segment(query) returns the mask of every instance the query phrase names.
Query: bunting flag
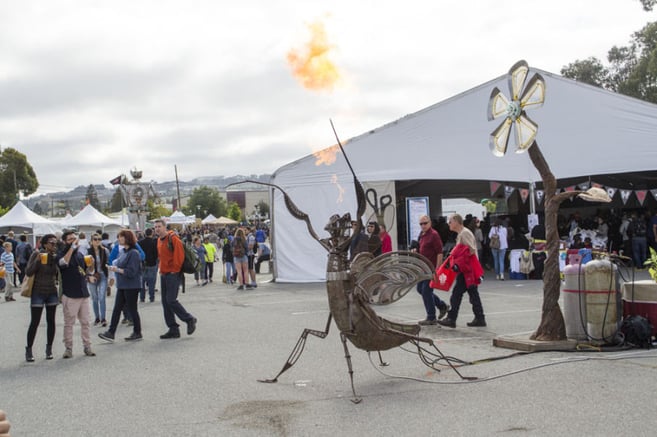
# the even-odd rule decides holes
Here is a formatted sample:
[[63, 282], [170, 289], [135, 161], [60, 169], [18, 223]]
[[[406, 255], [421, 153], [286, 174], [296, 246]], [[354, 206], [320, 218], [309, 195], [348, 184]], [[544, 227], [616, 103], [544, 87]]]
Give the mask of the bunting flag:
[[572, 192], [576, 190], [574, 189], [577, 188], [573, 185], [574, 186], [571, 186], [564, 188], [564, 191], [568, 192]]
[[635, 194], [641, 206], [643, 206], [644, 201], [647, 195], [647, 190], [637, 190], [636, 189]]
[[558, 187], [555, 192], [555, 195], [558, 195], [561, 191], [560, 187], [559, 189]]
[[582, 191], [585, 191], [589, 189], [590, 188], [590, 184], [588, 181], [583, 183], [578, 184], [578, 188]]
[[536, 190], [535, 192], [537, 203], [540, 204], [542, 203], [544, 195], [544, 190]]
[[521, 189], [519, 190], [521, 199], [523, 203], [526, 203], [529, 193], [529, 190], [527, 189]]
[[612, 200], [617, 191], [617, 188], [609, 187], [607, 187], [606, 190], [609, 196]]
[[657, 200], [657, 189], [654, 189], [650, 190], [651, 193], [654, 199]]
[[109, 181], [111, 185], [117, 185], [121, 183], [122, 174], [118, 176]]
[[493, 196], [494, 196], [498, 189], [500, 188], [501, 184], [497, 182], [490, 182], [490, 195]]
[[603, 188], [603, 185], [593, 182], [592, 181], [592, 186], [596, 188]]
[[509, 201], [508, 200], [511, 195], [512, 195], [515, 190], [515, 187], [509, 186], [504, 186], [504, 190], [505, 200]]
[[622, 201], [624, 205], [626, 204], [632, 192], [632, 190], [622, 190], [621, 188], [620, 192]]

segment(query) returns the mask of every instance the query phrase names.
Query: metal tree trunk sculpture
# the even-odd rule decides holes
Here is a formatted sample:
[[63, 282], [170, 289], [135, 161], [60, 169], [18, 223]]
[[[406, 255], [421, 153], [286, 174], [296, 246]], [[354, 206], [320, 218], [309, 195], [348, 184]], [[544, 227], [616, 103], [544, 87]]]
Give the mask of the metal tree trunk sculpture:
[[539, 126], [527, 116], [525, 110], [542, 106], [545, 98], [545, 83], [541, 74], [534, 74], [530, 80], [525, 81], [530, 69], [525, 61], [520, 61], [510, 68], [508, 81], [511, 94], [510, 101], [497, 87], [492, 90], [488, 108], [488, 119], [492, 120], [504, 116], [502, 123], [491, 133], [490, 146], [492, 153], [497, 157], [505, 156], [513, 129], [517, 154], [528, 150], [531, 161], [541, 176], [545, 193], [544, 205], [547, 257], [545, 261], [543, 277], [544, 289], [541, 321], [536, 331], [532, 334], [531, 339], [550, 341], [566, 339], [565, 322], [558, 302], [560, 294], [559, 247], [560, 240], [557, 223], [559, 206], [566, 199], [577, 197], [587, 200], [607, 202], [612, 201], [604, 190], [593, 188], [585, 192], [575, 191], [556, 193], [557, 187], [556, 179], [535, 140]]

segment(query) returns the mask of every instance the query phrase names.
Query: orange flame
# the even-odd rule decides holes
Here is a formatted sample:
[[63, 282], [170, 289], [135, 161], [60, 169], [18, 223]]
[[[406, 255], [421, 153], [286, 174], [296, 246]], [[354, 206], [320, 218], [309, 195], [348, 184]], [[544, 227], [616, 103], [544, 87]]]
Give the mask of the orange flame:
[[308, 25], [311, 33], [311, 39], [303, 49], [293, 49], [288, 53], [287, 58], [288, 63], [292, 69], [294, 75], [306, 89], [315, 90], [332, 90], [334, 86], [340, 77], [340, 74], [337, 68], [329, 58], [329, 54], [332, 48], [328, 41], [324, 25], [319, 20]]
[[343, 200], [345, 190], [338, 182], [338, 178], [336, 174], [331, 175], [331, 183], [335, 184], [338, 190], [338, 197], [336, 203], [342, 203], [344, 199]]
[[313, 152], [314, 157], [316, 158], [315, 165], [319, 166], [323, 164], [328, 166], [333, 164], [336, 160], [337, 153], [340, 147], [336, 144], [336, 145], [330, 147], [319, 151]]

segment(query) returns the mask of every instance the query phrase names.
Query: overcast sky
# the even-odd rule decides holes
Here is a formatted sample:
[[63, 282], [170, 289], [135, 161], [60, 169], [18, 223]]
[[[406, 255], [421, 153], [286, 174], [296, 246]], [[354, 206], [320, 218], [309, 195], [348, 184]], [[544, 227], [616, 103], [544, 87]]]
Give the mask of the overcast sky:
[[[530, 66], [556, 73], [573, 60], [596, 56], [604, 61], [612, 45], [627, 45], [633, 33], [655, 18], [654, 13], [645, 13], [637, 0], [465, 1], [276, 0], [206, 1], [128, 0], [4, 0], [0, 2], [0, 145], [24, 152], [42, 184], [39, 193], [72, 189], [77, 185], [102, 184], [136, 166], [143, 171], [145, 180], [173, 181], [175, 164], [181, 181], [203, 176], [273, 173], [278, 167], [335, 143], [328, 120], [332, 118], [343, 141], [505, 74], [514, 62], [525, 58]], [[309, 89], [294, 75], [288, 59], [291, 52], [302, 58], [313, 35], [319, 38], [323, 29], [327, 48], [319, 60], [331, 74], [318, 89]]]

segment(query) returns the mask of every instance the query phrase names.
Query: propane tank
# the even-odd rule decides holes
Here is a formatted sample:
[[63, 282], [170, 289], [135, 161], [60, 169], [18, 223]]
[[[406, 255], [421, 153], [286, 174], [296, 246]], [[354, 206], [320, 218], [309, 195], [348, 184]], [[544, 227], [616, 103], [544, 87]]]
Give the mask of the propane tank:
[[620, 320], [620, 314], [617, 301], [618, 293], [617, 267], [608, 260], [593, 260], [584, 265], [586, 304], [587, 333], [592, 343], [597, 344], [614, 343], [614, 337], [618, 329]]
[[565, 325], [567, 338], [577, 340], [589, 340], [586, 332], [587, 314], [586, 310], [585, 277], [583, 267], [581, 264], [581, 255], [577, 254], [573, 254], [569, 255], [569, 262], [564, 269], [564, 281], [562, 285], [562, 291]]

